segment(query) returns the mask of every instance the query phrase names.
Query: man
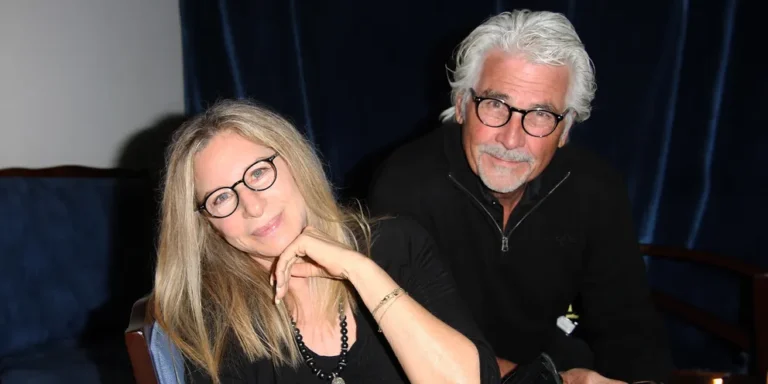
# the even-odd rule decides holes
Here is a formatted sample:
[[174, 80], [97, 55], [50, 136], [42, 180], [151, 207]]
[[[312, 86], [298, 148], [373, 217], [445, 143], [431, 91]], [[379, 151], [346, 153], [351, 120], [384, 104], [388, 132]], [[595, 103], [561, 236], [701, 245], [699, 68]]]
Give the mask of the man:
[[[369, 193], [372, 214], [410, 215], [431, 232], [486, 337], [493, 345], [503, 374], [545, 352], [554, 359], [567, 383], [601, 382], [608, 378], [626, 381], [665, 381], [672, 367], [663, 329], [649, 296], [644, 265], [632, 223], [630, 203], [620, 175], [594, 157], [566, 143], [572, 124], [588, 119], [595, 90], [593, 65], [571, 23], [562, 14], [525, 11], [498, 14], [477, 27], [459, 46], [451, 83], [454, 106], [441, 114], [445, 123], [440, 129], [399, 149], [382, 165]], [[570, 307], [577, 313], [564, 316]]]

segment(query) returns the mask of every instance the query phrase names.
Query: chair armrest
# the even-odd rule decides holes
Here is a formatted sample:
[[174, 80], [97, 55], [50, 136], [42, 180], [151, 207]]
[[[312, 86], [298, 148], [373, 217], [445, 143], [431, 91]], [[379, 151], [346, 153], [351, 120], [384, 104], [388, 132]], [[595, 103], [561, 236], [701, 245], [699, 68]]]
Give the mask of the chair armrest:
[[128, 326], [125, 332], [125, 340], [137, 384], [158, 384], [158, 379], [156, 375], [149, 348], [152, 325], [154, 320], [148, 314], [149, 297], [143, 297], [134, 303], [132, 309]]
[[764, 275], [768, 275], [768, 271], [762, 269], [735, 259], [727, 258], [713, 253], [691, 250], [680, 247], [658, 245], [644, 244], [640, 244], [640, 249], [642, 254], [654, 257], [698, 263], [713, 267], [720, 268], [748, 277]]
[[721, 320], [716, 316], [662, 292], [652, 290], [652, 297], [658, 309], [676, 316], [707, 332], [727, 341], [745, 350], [749, 350], [753, 345], [747, 332], [738, 327]]
[[712, 253], [692, 250], [679, 247], [645, 244], [640, 244], [641, 253], [653, 257], [696, 263], [735, 274], [750, 280], [752, 291], [752, 303], [753, 317], [751, 327], [754, 333], [754, 337], [750, 339], [750, 334], [743, 329], [723, 322], [715, 316], [658, 291], [653, 292], [654, 300], [659, 308], [682, 318], [705, 330], [742, 348], [748, 350], [752, 349], [755, 355], [754, 359], [758, 377], [765, 378], [768, 371], [768, 270], [734, 259], [725, 257]]

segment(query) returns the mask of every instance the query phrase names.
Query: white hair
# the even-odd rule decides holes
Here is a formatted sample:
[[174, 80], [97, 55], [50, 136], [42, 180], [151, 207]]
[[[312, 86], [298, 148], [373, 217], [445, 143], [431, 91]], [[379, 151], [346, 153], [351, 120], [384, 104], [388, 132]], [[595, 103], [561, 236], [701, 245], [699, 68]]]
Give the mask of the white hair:
[[456, 52], [456, 66], [454, 71], [449, 70], [449, 82], [452, 88], [451, 97], [454, 105], [441, 113], [440, 118], [444, 121], [455, 119], [455, 105], [461, 105], [462, 115], [466, 110], [466, 106], [470, 99], [469, 89], [476, 86], [487, 54], [492, 50], [498, 49], [511, 54], [522, 54], [533, 63], [558, 66], [567, 65], [569, 69], [569, 84], [566, 96], [566, 107], [571, 111], [566, 118], [566, 128], [570, 127], [574, 120], [580, 122], [589, 118], [591, 110], [591, 103], [595, 93], [594, 66], [572, 24], [563, 14], [543, 11], [517, 10], [513, 12], [504, 12], [489, 18], [469, 34], [461, 43]]

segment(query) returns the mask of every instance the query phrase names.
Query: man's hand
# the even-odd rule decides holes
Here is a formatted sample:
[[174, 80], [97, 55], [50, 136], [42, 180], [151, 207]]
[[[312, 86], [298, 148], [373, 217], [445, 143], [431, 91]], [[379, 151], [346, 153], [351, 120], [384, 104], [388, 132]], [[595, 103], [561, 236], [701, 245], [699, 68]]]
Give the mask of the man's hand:
[[560, 373], [564, 384], [627, 384], [624, 382], [607, 378], [594, 371], [581, 368], [576, 368]]
[[518, 366], [514, 363], [504, 359], [497, 357], [496, 359], [500, 369], [501, 377], [503, 377], [513, 370]]

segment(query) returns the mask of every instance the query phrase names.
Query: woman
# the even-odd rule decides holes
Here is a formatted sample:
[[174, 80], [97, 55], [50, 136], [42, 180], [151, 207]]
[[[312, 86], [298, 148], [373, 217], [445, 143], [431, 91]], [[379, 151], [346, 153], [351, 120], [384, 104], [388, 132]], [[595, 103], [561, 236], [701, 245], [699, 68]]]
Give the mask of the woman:
[[388, 219], [373, 223], [337, 205], [319, 159], [308, 142], [289, 122], [271, 111], [246, 102], [221, 101], [177, 130], [169, 153], [162, 205], [162, 218], [154, 296], [156, 319], [182, 353], [188, 364], [188, 381], [222, 383], [345, 383], [454, 383], [498, 382], [498, 369], [493, 354], [462, 305], [447, 271], [435, 260], [435, 248], [423, 229], [405, 219]]

